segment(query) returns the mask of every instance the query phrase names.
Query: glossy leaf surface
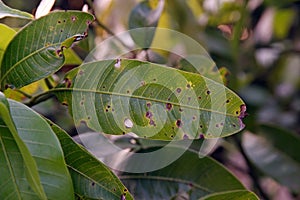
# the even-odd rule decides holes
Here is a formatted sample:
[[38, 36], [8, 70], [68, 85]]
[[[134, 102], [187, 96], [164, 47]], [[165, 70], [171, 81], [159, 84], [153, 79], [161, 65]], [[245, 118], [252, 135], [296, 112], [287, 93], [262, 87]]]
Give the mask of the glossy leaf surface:
[[75, 193], [78, 199], [112, 199], [120, 200], [123, 194], [126, 200], [132, 199], [131, 195], [125, 187], [121, 182], [107, 167], [94, 157], [86, 150], [81, 146], [74, 142], [70, 136], [65, 132], [54, 124], [49, 122], [60, 141], [65, 155], [65, 157], [73, 182]]
[[243, 136], [242, 144], [245, 149], [246, 153], [253, 163], [264, 173], [272, 177], [278, 181], [282, 184], [285, 185], [294, 191], [300, 191], [300, 157], [298, 153], [300, 150], [300, 139], [297, 135], [293, 134], [288, 131], [266, 125], [262, 125], [259, 134], [245, 133]]
[[66, 79], [66, 83], [51, 91], [57, 95], [62, 102], [68, 103], [76, 123], [85, 121], [89, 127], [97, 131], [109, 134], [115, 134], [119, 135], [133, 132], [141, 137], [167, 140], [188, 138], [192, 139], [202, 137], [212, 138], [228, 136], [237, 132], [244, 128], [242, 120], [245, 114], [245, 106], [243, 101], [235, 94], [230, 90], [221, 84], [196, 74], [185, 72], [160, 65], [133, 60], [110, 60], [84, 64], [78, 71], [74, 71], [69, 74]]
[[[166, 167], [152, 172], [137, 174], [125, 173], [119, 176], [121, 179], [131, 192], [136, 199], [177, 199], [175, 198], [184, 199], [198, 199], [202, 197], [206, 197], [208, 195], [215, 195], [222, 192], [232, 192], [236, 190], [245, 190], [242, 184], [230, 173], [222, 166], [209, 157], [199, 158], [198, 152], [192, 151], [186, 151], [181, 157]], [[163, 148], [169, 148], [170, 156], [171, 156], [173, 152], [177, 151], [177, 148], [164, 146]], [[157, 162], [154, 157], [152, 160], [148, 160], [143, 163], [138, 163], [141, 165]], [[147, 151], [153, 151], [153, 149], [144, 149]]]
[[[84, 35], [88, 26], [93, 20], [93, 16], [87, 13], [74, 11], [66, 12], [53, 12], [30, 23], [19, 32], [17, 34], [10, 43], [4, 54], [1, 66], [0, 80], [2, 89], [7, 85], [11, 85], [18, 88], [46, 77], [58, 70], [63, 65], [65, 58], [63, 54], [63, 50], [68, 47], [74, 42], [79, 40], [76, 34]], [[68, 46], [61, 46], [67, 40], [68, 42]]]
[[[16, 138], [9, 124], [3, 122], [3, 117], [1, 120], [0, 131], [1, 135], [0, 139], [1, 143], [0, 160], [1, 158], [1, 172], [0, 185], [2, 185], [0, 192], [1, 200], [10, 197], [14, 199], [73, 199], [73, 189], [71, 179], [66, 167], [63, 157], [63, 154], [56, 137], [47, 123], [36, 113], [22, 104], [13, 101], [9, 101], [10, 110], [13, 121], [16, 126], [16, 131], [20, 139], [29, 151], [28, 153]], [[27, 160], [31, 157], [30, 164]], [[31, 185], [35, 184], [36, 189]], [[8, 116], [1, 116], [7, 118], [7, 117]], [[26, 157], [24, 159], [24, 153]]]

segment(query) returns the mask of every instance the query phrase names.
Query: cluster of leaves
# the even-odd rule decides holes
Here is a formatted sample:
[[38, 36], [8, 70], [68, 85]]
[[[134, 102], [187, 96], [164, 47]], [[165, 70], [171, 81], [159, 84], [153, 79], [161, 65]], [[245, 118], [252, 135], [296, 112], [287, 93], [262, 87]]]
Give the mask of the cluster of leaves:
[[[89, 3], [95, 15], [77, 11], [56, 11], [39, 18], [9, 7], [0, 0], [0, 17], [21, 18], [26, 21], [26, 25], [16, 32], [13, 28], [0, 23], [0, 29], [3, 36], [0, 40], [0, 87], [2, 92], [0, 96], [0, 156], [1, 174], [5, 174], [0, 179], [0, 197], [14, 199], [188, 199], [258, 199], [255, 194], [249, 191], [221, 164], [209, 156], [199, 159], [198, 153], [204, 141], [202, 137], [217, 137], [212, 133], [207, 132], [207, 124], [212, 123], [215, 128], [223, 127], [223, 131], [218, 137], [228, 136], [242, 130], [244, 126], [241, 120], [244, 114], [244, 102], [234, 93], [215, 80], [214, 70], [206, 72], [190, 67], [191, 60], [180, 60], [179, 70], [154, 63], [174, 63], [174, 55], [150, 49], [155, 37], [156, 27], [164, 27], [178, 30], [194, 38], [199, 38], [198, 33], [205, 33], [206, 45], [218, 63], [228, 65], [233, 77], [229, 82], [229, 86], [237, 90], [248, 87], [246, 91], [258, 92], [252, 86], [261, 71], [258, 66], [250, 72], [238, 67], [244, 52], [239, 52], [240, 39], [243, 34], [242, 27], [246, 23], [247, 15], [245, 6], [238, 4], [227, 4], [220, 7], [220, 11], [205, 11], [202, 1], [160, 1], [143, 1], [134, 6], [126, 1], [126, 5], [100, 5]], [[166, 148], [170, 155], [192, 142], [186, 152], [176, 161], [164, 168], [149, 173], [130, 173], [120, 172], [116, 175], [104, 164], [71, 138], [63, 129], [29, 107], [49, 99], [55, 95], [61, 103], [68, 104], [71, 114], [77, 117], [75, 123], [85, 121], [89, 129], [107, 134], [122, 135], [133, 131], [138, 138], [122, 137], [114, 142], [134, 152], [150, 152], [160, 148]], [[299, 157], [296, 153], [299, 147], [299, 137], [287, 131], [267, 125], [262, 125], [252, 114], [246, 123], [247, 129], [238, 140], [242, 152], [249, 164], [254, 164], [262, 173], [275, 179], [295, 192], [299, 190]], [[135, 60], [108, 60], [82, 64], [82, 60], [77, 54], [84, 56], [90, 52], [93, 45], [87, 46], [95, 41], [95, 36], [106, 37], [99, 29], [103, 28], [110, 34], [114, 33], [101, 22], [109, 23], [109, 19], [114, 18], [122, 29], [122, 12], [126, 12], [127, 7], [130, 11], [129, 22], [124, 25], [125, 29], [131, 28], [155, 27], [130, 33], [131, 38], [141, 51], [133, 52]], [[217, 119], [209, 118], [216, 110], [207, 109], [211, 102], [207, 96], [212, 96], [220, 90], [224, 90], [229, 101], [219, 102], [228, 104], [225, 111], [219, 113], [226, 120], [221, 124]], [[197, 133], [187, 127], [191, 118], [178, 121], [182, 111], [196, 110], [201, 113], [202, 118], [191, 127], [201, 127]], [[153, 103], [167, 109], [167, 119], [162, 130], [153, 136], [152, 132], [156, 132], [154, 124], [159, 126], [161, 111], [148, 109]], [[131, 78], [123, 75], [132, 70], [136, 71], [134, 75], [143, 74], [142, 86], [138, 89], [129, 82]], [[255, 99], [251, 101], [251, 94], [241, 92], [242, 96], [255, 112], [262, 107]], [[209, 27], [229, 23], [237, 26], [230, 25], [225, 37]], [[192, 103], [180, 99], [189, 95], [190, 83], [198, 83], [192, 85], [193, 93], [202, 100]], [[115, 110], [125, 110], [124, 105], [131, 108], [129, 117], [124, 113], [113, 114]], [[288, 31], [282, 31], [274, 26], [278, 37], [283, 38]], [[167, 89], [153, 83], [153, 79], [159, 83], [170, 82]], [[101, 80], [96, 87], [86, 80]], [[137, 57], [146, 52], [143, 59], [151, 62], [138, 61]], [[207, 65], [207, 61], [196, 59], [200, 66]], [[83, 134], [90, 142], [95, 134]], [[77, 66], [72, 71], [65, 73], [67, 66]], [[107, 11], [114, 14], [113, 9], [118, 10], [118, 16], [107, 15]], [[118, 90], [114, 88], [119, 82], [125, 86]], [[174, 78], [179, 74], [189, 82]], [[133, 165], [146, 165], [154, 161], [149, 159], [149, 163], [134, 163]], [[196, 20], [198, 16], [205, 16], [201, 23]], [[229, 72], [223, 68], [220, 72], [225, 76]], [[133, 119], [129, 125], [123, 122], [129, 118]], [[174, 139], [179, 140], [171, 145], [166, 145]], [[207, 82], [214, 86], [208, 91]], [[59, 114], [55, 113], [51, 118], [57, 119]], [[142, 127], [131, 126], [132, 121]], [[233, 17], [236, 13], [240, 14], [240, 18]], [[282, 14], [291, 20], [292, 16]], [[290, 143], [289, 148], [285, 148], [286, 143]], [[94, 20], [93, 28], [88, 29]], [[127, 44], [119, 41], [124, 46], [128, 48]], [[198, 70], [207, 76], [199, 75]], [[56, 76], [64, 77], [57, 81]], [[74, 100], [74, 95], [78, 97], [79, 101]], [[174, 91], [181, 94], [173, 96]], [[247, 76], [238, 76], [245, 72]], [[72, 45], [80, 40], [77, 46]], [[130, 101], [129, 105], [123, 104]], [[194, 30], [198, 26], [198, 32]]]

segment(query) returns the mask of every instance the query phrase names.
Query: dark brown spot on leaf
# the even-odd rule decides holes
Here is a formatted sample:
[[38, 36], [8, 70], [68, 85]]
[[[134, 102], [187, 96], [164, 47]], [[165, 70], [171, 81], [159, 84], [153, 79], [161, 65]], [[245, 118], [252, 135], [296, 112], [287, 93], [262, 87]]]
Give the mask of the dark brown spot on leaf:
[[147, 108], [150, 109], [151, 107], [151, 103], [149, 102], [147, 103], [146, 104]]
[[166, 109], [169, 111], [172, 109], [173, 105], [171, 103], [167, 103], [166, 105]]
[[177, 88], [176, 91], [177, 93], [181, 93], [182, 89], [181, 88]]
[[156, 126], [155, 122], [153, 121], [155, 120], [150, 119], [149, 125], [154, 126]]
[[211, 92], [209, 90], [206, 92], [208, 96], [209, 94], [210, 96]]
[[146, 118], [147, 118], [151, 119], [153, 115], [152, 112], [148, 111], [146, 113]]
[[182, 127], [182, 123], [183, 124], [181, 120], [179, 118], [176, 122], [176, 126], [179, 128]]

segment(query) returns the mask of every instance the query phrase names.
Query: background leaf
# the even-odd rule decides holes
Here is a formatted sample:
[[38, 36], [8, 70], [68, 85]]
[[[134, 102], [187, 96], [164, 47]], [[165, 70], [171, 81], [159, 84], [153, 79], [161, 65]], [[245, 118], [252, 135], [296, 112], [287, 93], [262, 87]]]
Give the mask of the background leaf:
[[[73, 199], [73, 190], [72, 183], [63, 158], [63, 154], [58, 141], [48, 124], [36, 113], [22, 104], [13, 101], [9, 101], [12, 117], [19, 135], [22, 140], [26, 145], [36, 164], [41, 184], [47, 196], [43, 199]], [[25, 169], [27, 168], [33, 171], [34, 167], [26, 165], [21, 155], [24, 149], [19, 147], [10, 130], [1, 120], [0, 130], [1, 136], [1, 172], [0, 184], [3, 186], [0, 190], [1, 199], [9, 197], [16, 199], [41, 199], [42, 197], [37, 196], [30, 187], [26, 177]], [[9, 171], [11, 173], [5, 173]]]
[[[135, 29], [140, 28], [142, 29], [130, 32], [132, 38], [138, 46], [139, 46], [146, 49], [150, 47], [155, 34], [155, 30], [157, 26], [159, 19], [164, 7], [164, 0], [155, 1], [151, 1], [147, 0], [139, 3], [132, 11], [129, 18], [129, 29]], [[143, 28], [147, 28], [148, 29], [143, 29]]]
[[[7, 127], [8, 131], [6, 131], [11, 138], [14, 142], [16, 146], [15, 146], [19, 151], [23, 166], [22, 168], [24, 171], [25, 179], [28, 183], [29, 187], [35, 192], [40, 199], [46, 199], [46, 196], [40, 180], [36, 163], [31, 154], [28, 148], [19, 136], [15, 125], [10, 112], [10, 107], [7, 100], [1, 92], [0, 95], [0, 122], [4, 128]], [[6, 150], [4, 150], [6, 145], [1, 141], [2, 151], [2, 155], [3, 162], [7, 165], [5, 170], [9, 171], [8, 176], [13, 176], [10, 178], [14, 180], [13, 167], [11, 166], [11, 162], [8, 157]], [[16, 185], [13, 185], [11, 189], [15, 189]], [[20, 195], [16, 189], [18, 199], [19, 198], [19, 194]], [[10, 191], [4, 191], [10, 193], [7, 195], [11, 195]], [[6, 137], [3, 134], [2, 137]], [[5, 181], [4, 179], [1, 181]]]
[[291, 189], [296, 192], [300, 190], [300, 157], [298, 153], [300, 150], [300, 138], [296, 135], [287, 131], [273, 126], [263, 125], [257, 135], [249, 132], [243, 133], [242, 144], [244, 148], [247, 155], [259, 170], [283, 184]]
[[55, 93], [62, 102], [68, 102], [70, 108], [74, 107], [73, 112], [73, 116], [76, 123], [85, 121], [89, 127], [99, 132], [121, 135], [126, 133], [133, 132], [141, 137], [167, 140], [188, 138], [192, 139], [204, 136], [208, 138], [217, 137], [223, 137], [240, 131], [244, 126], [241, 120], [244, 113], [244, 102], [235, 94], [223, 85], [201, 76], [198, 74], [189, 73], [155, 64], [133, 60], [125, 60], [119, 61], [110, 60], [84, 64], [80, 69], [69, 73], [75, 76], [77, 71], [76, 81], [66, 77], [66, 83], [55, 89], [49, 92]]
[[253, 193], [245, 190], [241, 190], [239, 191], [221, 192], [216, 194], [210, 195], [206, 197], [201, 198], [200, 200], [229, 200], [227, 199], [234, 200], [256, 200], [260, 199]]
[[9, 43], [12, 39], [16, 33], [14, 30], [7, 26], [3, 24], [0, 24], [0, 31], [2, 36], [0, 38], [0, 63], [1, 63], [3, 55], [5, 51], [5, 50]]
[[[137, 174], [124, 173], [120, 175], [121, 179], [131, 192], [136, 199], [196, 199], [221, 192], [232, 192], [236, 190], [245, 190], [242, 184], [230, 173], [226, 169], [209, 157], [199, 158], [197, 151], [189, 150], [184, 153], [181, 157], [166, 167], [152, 172]], [[170, 155], [177, 150], [177, 148], [164, 146], [163, 148], [168, 148]], [[149, 162], [150, 163], [156, 162], [154, 157], [152, 160], [148, 160], [144, 163], [139, 163], [139, 165], [145, 165]], [[152, 147], [144, 150], [148, 152], [154, 151]]]
[[[93, 21], [93, 16], [87, 13], [72, 11], [68, 12], [60, 11], [51, 13], [48, 15], [31, 22], [16, 35], [7, 48], [2, 61], [0, 77], [1, 86], [2, 90], [7, 84], [12, 85], [18, 88], [38, 80], [44, 78], [58, 70], [63, 64], [65, 60], [64, 56], [61, 53], [61, 43], [78, 33], [82, 34], [86, 32], [88, 25]], [[75, 37], [72, 42], [76, 39]]]
[[0, 0], [0, 19], [6, 17], [13, 17], [27, 19], [32, 20], [33, 18], [34, 17], [30, 14], [26, 12], [21, 11], [16, 9], [13, 9], [5, 5], [2, 0]]
[[59, 139], [63, 149], [65, 156], [66, 161], [73, 181], [74, 188], [76, 196], [80, 199], [115, 199], [117, 200], [122, 199], [121, 196], [124, 195], [127, 200], [133, 199], [131, 195], [125, 187], [117, 177], [103, 164], [89, 153], [89, 152], [79, 145], [75, 143], [69, 135], [53, 123], [49, 122], [53, 130], [56, 134]]

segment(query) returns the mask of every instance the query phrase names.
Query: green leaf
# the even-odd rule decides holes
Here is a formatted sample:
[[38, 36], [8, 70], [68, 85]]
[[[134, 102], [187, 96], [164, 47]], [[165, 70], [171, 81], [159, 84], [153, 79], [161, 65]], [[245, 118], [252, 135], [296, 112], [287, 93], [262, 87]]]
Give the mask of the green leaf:
[[147, 49], [150, 47], [154, 37], [156, 28], [162, 12], [164, 7], [164, 0], [159, 0], [157, 4], [153, 5], [155, 1], [151, 1], [147, 0], [139, 3], [132, 11], [129, 18], [129, 29], [138, 29], [130, 32], [130, 35], [137, 45], [145, 49]]
[[30, 23], [15, 36], [5, 51], [1, 67], [0, 80], [2, 89], [4, 89], [5, 85], [12, 85], [18, 88], [26, 85], [46, 77], [58, 70], [64, 63], [65, 59], [63, 52], [64, 49], [70, 47], [72, 43], [84, 38], [88, 25], [93, 21], [93, 16], [87, 13], [74, 11], [67, 12], [63, 11], [59, 11], [57, 12], [53, 12]]
[[3, 55], [5, 51], [5, 50], [9, 43], [12, 39], [16, 33], [14, 30], [7, 26], [3, 24], [0, 24], [0, 31], [2, 36], [0, 38], [0, 63], [1, 63]]
[[13, 17], [27, 19], [32, 20], [34, 17], [30, 14], [26, 12], [21, 11], [16, 9], [13, 9], [5, 5], [2, 0], [0, 0], [0, 19], [6, 17]]
[[222, 192], [215, 194], [204, 197], [199, 200], [229, 200], [227, 199], [234, 200], [259, 200], [259, 199], [254, 193], [244, 190], [237, 190], [239, 191]]
[[[186, 151], [181, 157], [166, 167], [152, 172], [142, 173], [122, 173], [119, 177], [128, 188], [136, 199], [174, 199], [178, 198], [189, 199], [196, 199], [221, 192], [230, 192], [238, 190], [245, 190], [244, 186], [234, 176], [218, 163], [209, 157], [199, 158], [198, 152], [192, 151]], [[148, 159], [143, 163], [138, 163], [139, 167], [157, 162], [157, 158], [153, 157]], [[168, 148], [169, 156], [176, 152], [180, 148], [168, 147], [166, 146], [162, 148]], [[153, 152], [152, 148], [147, 149], [147, 152]]]
[[288, 187], [295, 192], [299, 192], [300, 188], [300, 158], [299, 154], [300, 150], [300, 138], [296, 135], [288, 131], [282, 129], [267, 125], [262, 125], [258, 135], [247, 132], [243, 134], [242, 143], [243, 146], [247, 155], [250, 159], [255, 165], [260, 170], [267, 175], [272, 177], [282, 184]]
[[[10, 107], [7, 100], [3, 94], [4, 93], [0, 93], [0, 117], [1, 127], [2, 131], [8, 135], [1, 135], [2, 159], [1, 159], [6, 165], [5, 171], [9, 172], [7, 175], [14, 179], [14, 170], [21, 170], [19, 169], [14, 169], [11, 163], [18, 161], [16, 160], [11, 160], [8, 158], [12, 155], [8, 155], [8, 153], [13, 153], [9, 146], [5, 146], [10, 144], [6, 144], [4, 140], [8, 138], [5, 137], [10, 137], [9, 139], [14, 140], [14, 148], [20, 155], [18, 159], [22, 159], [21, 163], [23, 163], [21, 169], [24, 169], [25, 171], [26, 178], [30, 187], [36, 192], [39, 198], [43, 199], [47, 199], [45, 193], [41, 184], [37, 166], [35, 161], [32, 156], [28, 148], [24, 143], [18, 134], [18, 132], [11, 115], [10, 111]], [[4, 192], [8, 192], [8, 195], [11, 195], [11, 192], [18, 192], [15, 184], [13, 186]], [[2, 185], [7, 180], [1, 179]], [[16, 194], [19, 199], [21, 194]], [[12, 152], [7, 152], [6, 148], [10, 151]]]
[[[226, 84], [225, 83], [227, 82], [227, 77], [229, 73], [227, 69], [223, 67], [219, 69], [217, 67], [210, 57], [205, 56], [201, 55], [202, 56], [197, 55], [193, 55], [191, 56], [187, 56], [187, 57], [180, 60], [179, 67], [178, 69], [185, 71], [194, 73], [198, 73], [217, 82]], [[201, 63], [201, 65], [198, 64]]]
[[[178, 70], [160, 65], [133, 60], [127, 60], [109, 60], [83, 64], [79, 70], [73, 71], [68, 75], [65, 84], [49, 92], [56, 94], [61, 101], [69, 104], [74, 119], [77, 124], [83, 121], [94, 130], [108, 134], [112, 134], [121, 135], [126, 133], [133, 132], [140, 137], [145, 137], [155, 139], [169, 140], [187, 138], [193, 139], [201, 137], [214, 138], [227, 136], [235, 133], [241, 130], [244, 126], [242, 120], [245, 114], [245, 106], [243, 101], [235, 94], [223, 85], [212, 80], [199, 75]], [[77, 74], [76, 79], [70, 78]]]
[[131, 195], [125, 187], [121, 182], [107, 167], [94, 157], [86, 150], [80, 145], [75, 143], [69, 135], [57, 126], [51, 122], [49, 122], [53, 130], [57, 135], [59, 139], [63, 149], [68, 167], [73, 180], [74, 188], [76, 196], [80, 199], [114, 199], [119, 200], [125, 193], [126, 200], [133, 199]]
[[[6, 121], [10, 119], [5, 115], [0, 114], [3, 118], [0, 121], [0, 145], [1, 149], [0, 154], [1, 172], [0, 185], [2, 185], [0, 192], [1, 200], [10, 197], [13, 199], [74, 199], [74, 194], [71, 179], [63, 159], [63, 154], [58, 141], [48, 124], [36, 113], [22, 104], [10, 100], [9, 103], [12, 119], [16, 127], [13, 129], [11, 123]], [[6, 109], [1, 109], [2, 112]]]

